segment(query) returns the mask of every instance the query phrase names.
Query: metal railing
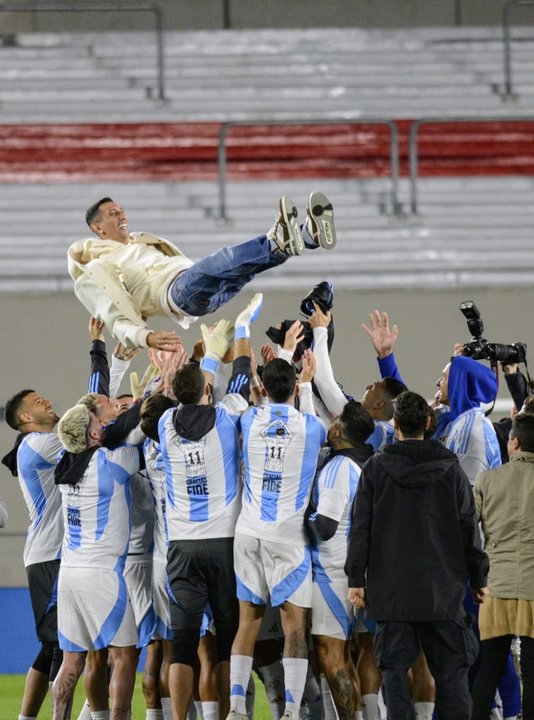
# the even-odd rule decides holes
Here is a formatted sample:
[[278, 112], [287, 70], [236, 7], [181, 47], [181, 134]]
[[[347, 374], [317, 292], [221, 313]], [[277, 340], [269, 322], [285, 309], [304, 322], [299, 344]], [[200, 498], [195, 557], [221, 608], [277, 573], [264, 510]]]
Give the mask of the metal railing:
[[236, 126], [259, 126], [318, 125], [380, 125], [388, 127], [390, 134], [390, 202], [393, 213], [396, 215], [401, 213], [401, 207], [398, 200], [399, 168], [399, 152], [398, 131], [394, 122], [390, 120], [372, 118], [360, 119], [327, 120], [323, 119], [313, 120], [302, 120], [296, 119], [292, 120], [250, 121], [238, 121], [225, 123], [220, 127], [218, 146], [218, 176], [219, 198], [219, 218], [222, 222], [227, 220], [227, 201], [226, 197], [227, 171], [227, 159], [226, 138], [229, 130]]
[[502, 21], [503, 39], [504, 92], [503, 94], [504, 98], [509, 98], [514, 97], [512, 77], [512, 65], [511, 48], [512, 44], [511, 31], [511, 17], [512, 11], [518, 7], [525, 6], [534, 6], [534, 0], [508, 0], [503, 7]]
[[453, 122], [470, 123], [487, 123], [530, 122], [534, 122], [534, 116], [513, 117], [509, 116], [503, 117], [473, 116], [452, 116], [450, 117], [436, 117], [422, 118], [412, 123], [409, 132], [409, 168], [410, 190], [410, 209], [412, 214], [416, 215], [418, 212], [418, 137], [420, 126], [431, 124], [444, 124]]
[[157, 64], [157, 79], [158, 91], [157, 98], [162, 102], [166, 100], [165, 89], [163, 23], [162, 11], [158, 5], [153, 3], [145, 3], [137, 5], [107, 5], [81, 4], [77, 2], [69, 5], [51, 2], [53, 3], [33, 3], [13, 5], [6, 3], [0, 3], [0, 13], [5, 12], [21, 13], [30, 12], [74, 12], [78, 13], [95, 12], [105, 13], [126, 12], [131, 13], [135, 12], [152, 14], [154, 18], [156, 38]]

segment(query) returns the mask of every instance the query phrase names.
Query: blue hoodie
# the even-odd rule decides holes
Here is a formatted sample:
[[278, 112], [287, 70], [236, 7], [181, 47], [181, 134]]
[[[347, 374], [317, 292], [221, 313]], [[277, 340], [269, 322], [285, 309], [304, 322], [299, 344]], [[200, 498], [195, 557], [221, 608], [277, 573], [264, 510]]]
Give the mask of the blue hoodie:
[[480, 472], [489, 468], [498, 467], [501, 463], [500, 452], [496, 435], [492, 424], [485, 416], [479, 404], [493, 402], [496, 396], [498, 387], [497, 380], [491, 369], [473, 359], [462, 356], [455, 356], [451, 362], [448, 382], [449, 410], [441, 416], [435, 436], [444, 443], [446, 447], [457, 454], [461, 465], [472, 484]]

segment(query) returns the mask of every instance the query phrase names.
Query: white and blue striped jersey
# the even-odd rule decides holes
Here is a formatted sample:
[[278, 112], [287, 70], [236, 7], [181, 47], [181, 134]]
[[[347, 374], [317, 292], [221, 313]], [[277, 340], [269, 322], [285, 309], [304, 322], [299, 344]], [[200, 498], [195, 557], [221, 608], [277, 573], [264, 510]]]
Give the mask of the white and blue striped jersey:
[[374, 451], [377, 452], [385, 446], [390, 445], [395, 442], [395, 434], [392, 422], [381, 420], [374, 420], [375, 429], [365, 442], [373, 447]]
[[242, 508], [235, 532], [286, 544], [302, 544], [306, 539], [303, 522], [303, 516], [308, 504], [320, 448], [327, 436], [324, 427], [314, 415], [301, 413], [289, 404], [268, 403], [250, 409], [242, 416], [243, 453], [245, 472], [245, 483], [243, 491]]
[[152, 493], [155, 511], [154, 536], [154, 557], [158, 557], [166, 561], [168, 542], [166, 520], [166, 481], [165, 468], [160, 449], [159, 443], [147, 438], [143, 447], [145, 459], [146, 469]]
[[480, 408], [470, 408], [446, 426], [440, 439], [446, 447], [457, 455], [461, 466], [472, 485], [482, 471], [495, 468], [501, 466], [501, 455], [496, 433], [490, 420], [484, 416], [484, 411]]
[[93, 455], [84, 474], [75, 486], [65, 484], [60, 486], [62, 496], [65, 533], [62, 551], [62, 567], [96, 567], [123, 571], [128, 548], [130, 529], [130, 477], [139, 471], [139, 453], [137, 448], [122, 447], [114, 450], [99, 448]]
[[313, 578], [315, 582], [326, 583], [336, 580], [347, 580], [344, 569], [347, 553], [347, 546], [350, 529], [351, 509], [356, 493], [361, 473], [361, 467], [350, 458], [341, 454], [336, 456], [325, 465], [317, 477], [313, 488], [313, 499], [317, 514], [330, 518], [339, 523], [336, 532], [333, 537], [327, 540], [314, 539], [312, 547], [312, 562]]
[[198, 440], [191, 440], [177, 434], [173, 424], [174, 409], [168, 410], [159, 421], [158, 430], [162, 457], [165, 465], [167, 497], [166, 513], [168, 541], [228, 537], [233, 537], [241, 502], [240, 456], [238, 425], [241, 412], [249, 405], [239, 394], [225, 396], [225, 400], [215, 405], [215, 423], [211, 430]]
[[18, 478], [30, 519], [23, 556], [24, 566], [55, 560], [60, 557], [63, 538], [63, 520], [61, 508], [61, 497], [58, 487], [55, 483], [54, 472], [62, 446], [56, 434], [33, 432], [24, 437], [17, 451]]

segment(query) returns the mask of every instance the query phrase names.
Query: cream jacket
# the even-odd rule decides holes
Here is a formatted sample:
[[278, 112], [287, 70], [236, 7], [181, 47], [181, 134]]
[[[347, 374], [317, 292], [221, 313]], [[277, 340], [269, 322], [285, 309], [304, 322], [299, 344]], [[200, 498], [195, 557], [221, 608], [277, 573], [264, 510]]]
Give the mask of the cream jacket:
[[104, 322], [109, 332], [127, 347], [147, 347], [147, 336], [151, 331], [147, 328], [146, 319], [153, 316], [167, 316], [186, 329], [196, 318], [171, 310], [167, 299], [170, 283], [193, 263], [168, 241], [146, 233], [132, 233], [127, 244], [116, 241], [91, 238], [72, 244], [68, 251], [68, 271], [74, 281], [74, 293], [91, 314]]
[[508, 599], [534, 600], [534, 453], [520, 451], [512, 455], [510, 462], [499, 468], [482, 472], [475, 481], [474, 492], [477, 512], [485, 538], [485, 548], [490, 560], [488, 586], [492, 597]]

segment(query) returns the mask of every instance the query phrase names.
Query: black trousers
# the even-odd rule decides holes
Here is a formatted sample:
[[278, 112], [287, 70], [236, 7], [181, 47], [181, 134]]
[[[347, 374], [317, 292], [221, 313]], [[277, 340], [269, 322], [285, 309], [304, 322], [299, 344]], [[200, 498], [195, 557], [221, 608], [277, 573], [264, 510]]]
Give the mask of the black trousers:
[[377, 665], [381, 670], [389, 720], [415, 720], [415, 713], [409, 690], [407, 671], [423, 649], [436, 685], [436, 713], [439, 720], [471, 720], [471, 701], [468, 684], [468, 670], [478, 652], [478, 644], [469, 622], [465, 620], [446, 620], [431, 622], [378, 622], [374, 642], [374, 652]]
[[[480, 666], [472, 688], [473, 709], [472, 720], [487, 720], [489, 715], [498, 682], [505, 668], [513, 637], [511, 634], [481, 641]], [[521, 637], [521, 675], [523, 686], [522, 709], [523, 720], [534, 720], [534, 639], [527, 637]]]

